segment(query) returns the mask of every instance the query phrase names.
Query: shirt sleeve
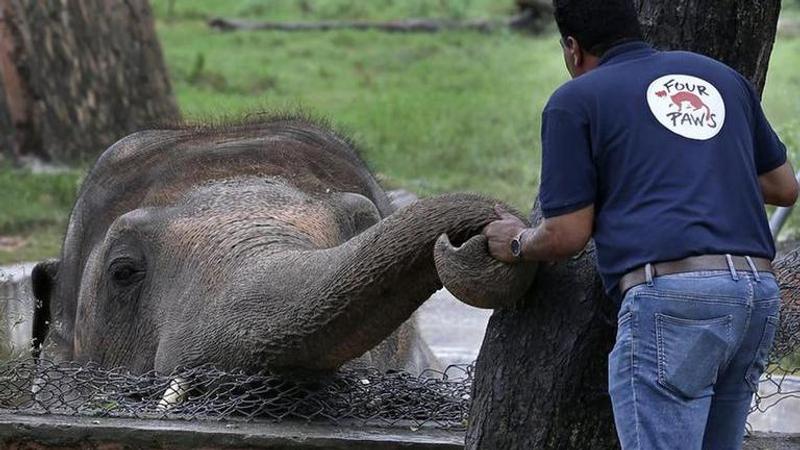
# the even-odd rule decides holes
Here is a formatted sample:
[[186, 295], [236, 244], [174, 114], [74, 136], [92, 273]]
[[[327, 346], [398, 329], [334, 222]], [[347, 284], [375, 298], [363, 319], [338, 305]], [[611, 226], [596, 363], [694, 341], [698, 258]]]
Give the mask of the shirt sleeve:
[[551, 109], [544, 110], [542, 121], [542, 156], [541, 179], [539, 197], [543, 215], [547, 218], [563, 215], [585, 208], [595, 202], [597, 186], [596, 182], [596, 169], [592, 155], [588, 122], [578, 114], [564, 109]]
[[747, 85], [751, 100], [753, 111], [753, 120], [754, 156], [757, 173], [761, 175], [777, 168], [784, 164], [787, 160], [787, 155], [786, 148], [767, 120], [759, 98], [752, 86], [748, 82]]

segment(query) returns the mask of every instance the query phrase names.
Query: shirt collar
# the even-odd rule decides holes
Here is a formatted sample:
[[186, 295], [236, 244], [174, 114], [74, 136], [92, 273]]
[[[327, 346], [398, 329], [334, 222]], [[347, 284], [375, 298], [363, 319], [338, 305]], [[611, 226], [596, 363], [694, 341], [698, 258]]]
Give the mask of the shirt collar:
[[643, 41], [638, 40], [636, 41], [622, 43], [611, 48], [601, 57], [599, 65], [602, 65], [627, 61], [651, 55], [657, 52], [651, 45]]

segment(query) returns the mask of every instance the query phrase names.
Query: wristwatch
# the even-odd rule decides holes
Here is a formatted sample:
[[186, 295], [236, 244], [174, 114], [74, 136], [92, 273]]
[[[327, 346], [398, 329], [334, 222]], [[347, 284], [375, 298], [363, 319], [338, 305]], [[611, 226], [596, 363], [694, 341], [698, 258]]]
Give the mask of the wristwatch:
[[522, 259], [523, 257], [522, 253], [523, 249], [523, 240], [525, 232], [529, 230], [525, 227], [511, 242], [511, 252], [514, 257], [518, 259]]

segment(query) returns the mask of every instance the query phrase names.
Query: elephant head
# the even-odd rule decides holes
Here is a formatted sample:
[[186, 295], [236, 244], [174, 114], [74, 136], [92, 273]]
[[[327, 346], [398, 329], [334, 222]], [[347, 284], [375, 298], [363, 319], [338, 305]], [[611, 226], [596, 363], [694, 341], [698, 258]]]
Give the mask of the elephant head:
[[[71, 215], [60, 260], [41, 263], [33, 272], [34, 291], [42, 306], [37, 313], [35, 332], [41, 340], [50, 324], [43, 351], [49, 359], [92, 361], [108, 366], [125, 366], [135, 371], [169, 371], [176, 367], [211, 363], [223, 368], [331, 370], [372, 350], [375, 366], [398, 361], [374, 349], [382, 347], [394, 355], [403, 350], [402, 325], [423, 302], [446, 281], [464, 298], [488, 307], [519, 297], [531, 281], [531, 271], [490, 261], [479, 232], [494, 216], [495, 201], [473, 194], [456, 194], [424, 199], [394, 212], [383, 190], [347, 141], [322, 126], [297, 118], [276, 118], [260, 123], [222, 127], [190, 127], [144, 131], [124, 138], [105, 151], [86, 177]], [[463, 269], [482, 267], [480, 272]]]

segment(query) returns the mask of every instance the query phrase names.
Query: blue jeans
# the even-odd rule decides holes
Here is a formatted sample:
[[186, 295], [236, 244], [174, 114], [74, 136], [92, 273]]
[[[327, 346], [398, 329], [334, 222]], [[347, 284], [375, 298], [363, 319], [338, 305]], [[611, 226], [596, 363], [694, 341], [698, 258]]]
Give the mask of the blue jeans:
[[780, 302], [778, 285], [773, 275], [765, 272], [708, 271], [661, 276], [629, 290], [624, 297], [619, 314], [616, 344], [609, 357], [609, 386], [617, 430], [623, 449], [727, 449], [741, 449], [748, 412], [776, 332]]

